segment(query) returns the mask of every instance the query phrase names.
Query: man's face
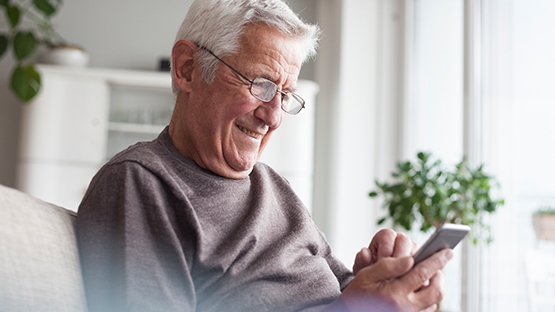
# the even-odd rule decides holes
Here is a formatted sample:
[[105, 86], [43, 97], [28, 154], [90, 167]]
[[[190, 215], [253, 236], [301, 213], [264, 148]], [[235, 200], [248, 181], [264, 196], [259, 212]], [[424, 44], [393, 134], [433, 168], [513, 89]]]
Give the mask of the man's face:
[[[281, 97], [278, 93], [271, 102], [263, 102], [253, 97], [248, 90], [251, 84], [220, 62], [216, 78], [212, 84], [206, 84], [201, 77], [201, 71], [197, 67], [192, 76], [192, 87], [179, 118], [183, 133], [178, 143], [173, 135], [174, 143], [180, 152], [196, 161], [200, 166], [222, 176], [232, 178], [242, 178], [248, 175], [260, 157], [273, 132], [280, 126], [284, 113], [281, 107]], [[297, 51], [297, 44], [269, 27], [260, 25], [247, 26], [241, 41], [241, 49], [237, 55], [222, 57], [225, 62], [250, 79], [262, 77], [274, 82], [280, 90], [294, 91], [301, 65], [301, 60]]]

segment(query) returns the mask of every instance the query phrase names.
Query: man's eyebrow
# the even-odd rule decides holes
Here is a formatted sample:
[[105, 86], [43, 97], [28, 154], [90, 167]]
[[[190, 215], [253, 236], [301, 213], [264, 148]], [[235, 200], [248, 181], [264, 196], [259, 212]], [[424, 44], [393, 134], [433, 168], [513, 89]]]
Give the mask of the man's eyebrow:
[[277, 79], [274, 78], [276, 77], [270, 77], [269, 75], [265, 74], [264, 74], [259, 77], [262, 78], [263, 78], [268, 80], [272, 82], [277, 85]]
[[296, 91], [296, 87], [285, 87], [282, 91], [290, 93], [294, 93]]
[[[264, 74], [264, 75], [259, 76], [259, 78], [263, 78], [268, 80], [272, 82], [277, 85], [278, 85], [277, 81], [278, 80], [273, 78], [268, 75]], [[294, 93], [296, 90], [296, 86], [290, 87], [292, 86], [290, 86], [282, 88], [284, 89], [281, 90], [285, 92]]]

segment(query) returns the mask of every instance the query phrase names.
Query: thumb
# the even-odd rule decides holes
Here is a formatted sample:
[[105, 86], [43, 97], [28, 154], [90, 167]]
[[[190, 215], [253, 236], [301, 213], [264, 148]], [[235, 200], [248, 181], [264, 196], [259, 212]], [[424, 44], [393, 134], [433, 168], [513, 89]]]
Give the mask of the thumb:
[[406, 256], [408, 257], [396, 258], [392, 257], [384, 258], [379, 261], [374, 265], [367, 268], [369, 276], [370, 277], [375, 280], [387, 280], [399, 277], [403, 275], [409, 271], [413, 267], [414, 261], [413, 256]]

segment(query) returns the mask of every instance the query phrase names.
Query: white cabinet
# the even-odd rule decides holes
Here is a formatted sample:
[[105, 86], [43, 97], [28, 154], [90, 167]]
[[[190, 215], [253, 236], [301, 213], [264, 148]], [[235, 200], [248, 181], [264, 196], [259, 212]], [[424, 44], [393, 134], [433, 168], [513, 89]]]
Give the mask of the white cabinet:
[[163, 74], [164, 76], [168, 75], [167, 85], [163, 88], [156, 88], [152, 87], [124, 85], [120, 80], [119, 84], [111, 86], [110, 106], [109, 113], [108, 137], [106, 157], [109, 159], [124, 148], [133, 144], [139, 141], [149, 141], [157, 137], [164, 127], [169, 124], [175, 101], [175, 99], [171, 92], [169, 74]]
[[[119, 151], [139, 141], [153, 140], [169, 122], [175, 98], [171, 92], [171, 79], [168, 73], [140, 71], [71, 68], [41, 65], [41, 69], [43, 88], [35, 100], [24, 107], [20, 143], [21, 141], [17, 172], [17, 188], [36, 197], [76, 211], [92, 177], [105, 162]], [[314, 99], [319, 87], [315, 83], [308, 81], [299, 81], [298, 92], [307, 102], [307, 109], [296, 116], [286, 116], [281, 128], [275, 133], [261, 160], [268, 163], [288, 179], [310, 210], [312, 199], [314, 116]]]
[[102, 158], [103, 152], [95, 147], [104, 145], [104, 136], [98, 135], [106, 126], [106, 118], [107, 106], [102, 103], [107, 102], [109, 90], [102, 81], [94, 80], [73, 79], [52, 75], [45, 75], [43, 79], [44, 83], [44, 90], [37, 101], [24, 107], [22, 137], [26, 140], [22, 143], [20, 156], [25, 159], [76, 162], [94, 162]]
[[137, 111], [143, 111], [144, 102], [137, 101], [138, 106], [134, 108], [129, 106], [128, 96], [122, 94], [122, 89], [131, 94], [148, 90], [158, 98], [144, 96], [151, 106], [156, 108], [164, 104], [168, 110], [172, 107], [171, 80], [168, 73], [94, 69], [84, 69], [41, 65], [42, 91], [32, 103], [24, 106], [20, 142], [16, 187], [29, 194], [67, 208], [76, 210], [92, 177], [109, 157], [131, 144], [141, 140], [152, 140], [164, 127], [160, 125], [140, 124], [138, 118], [134, 124], [123, 123], [124, 119], [115, 120], [118, 109], [126, 108], [130, 116]]

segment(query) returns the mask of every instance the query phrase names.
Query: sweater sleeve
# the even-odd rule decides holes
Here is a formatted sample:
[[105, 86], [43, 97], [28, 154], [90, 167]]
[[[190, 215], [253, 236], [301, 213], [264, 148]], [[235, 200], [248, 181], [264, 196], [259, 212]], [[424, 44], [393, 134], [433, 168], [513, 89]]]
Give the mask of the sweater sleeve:
[[335, 256], [332, 252], [330, 247], [323, 237], [322, 238], [324, 241], [326, 248], [325, 258], [330, 268], [336, 277], [338, 281], [341, 292], [345, 289], [354, 278], [354, 275], [352, 271], [346, 267], [344, 263], [337, 258]]
[[177, 216], [176, 201], [169, 188], [153, 174], [138, 163], [127, 161], [106, 166], [94, 178], [79, 208], [77, 226], [83, 273], [89, 311], [194, 311], [196, 304], [195, 290], [190, 271], [194, 246], [194, 236], [191, 230], [192, 226]]

